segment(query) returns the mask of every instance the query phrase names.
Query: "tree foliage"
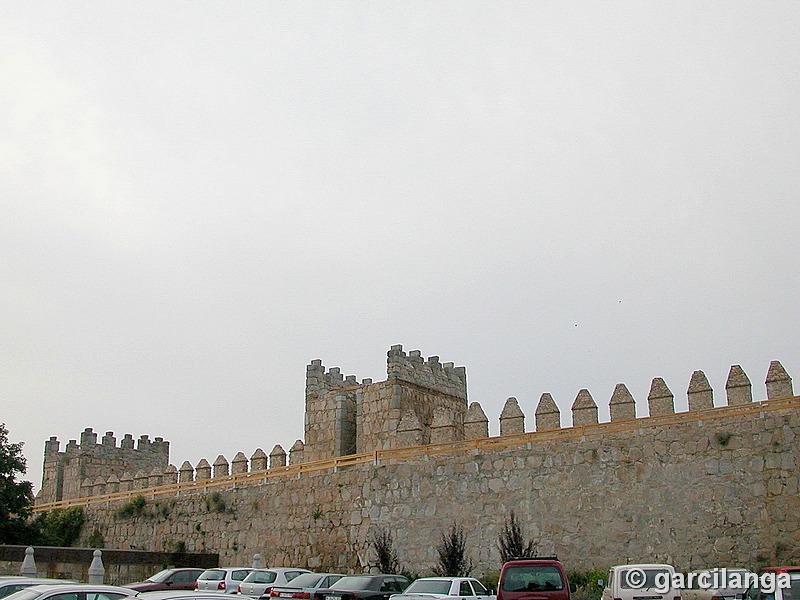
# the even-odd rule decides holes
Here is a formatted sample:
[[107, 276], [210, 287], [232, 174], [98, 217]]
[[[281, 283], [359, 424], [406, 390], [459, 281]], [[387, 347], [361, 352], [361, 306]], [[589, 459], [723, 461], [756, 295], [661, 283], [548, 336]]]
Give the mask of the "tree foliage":
[[392, 535], [387, 529], [380, 529], [373, 533], [371, 541], [373, 548], [376, 552], [381, 573], [388, 574], [395, 574], [400, 572], [399, 558], [394, 548]]
[[16, 476], [26, 474], [26, 461], [22, 453], [23, 442], [11, 443], [8, 438], [8, 430], [3, 422], [0, 426], [0, 544], [29, 544], [34, 532], [28, 522], [31, 512], [34, 498], [32, 483], [28, 481], [17, 481]]
[[520, 524], [517, 520], [513, 509], [505, 522], [499, 536], [498, 543], [501, 560], [504, 563], [515, 558], [530, 558], [535, 557], [538, 547], [538, 543], [533, 540], [525, 541]]
[[84, 514], [82, 506], [63, 509], [56, 509], [37, 515], [34, 524], [38, 534], [38, 543], [42, 545], [65, 547], [71, 546], [79, 537], [84, 521]]
[[437, 550], [439, 557], [439, 563], [436, 569], [437, 574], [441, 576], [458, 577], [468, 576], [473, 567], [471, 559], [467, 556], [466, 545], [466, 538], [463, 528], [457, 523], [453, 523], [448, 531], [442, 534]]

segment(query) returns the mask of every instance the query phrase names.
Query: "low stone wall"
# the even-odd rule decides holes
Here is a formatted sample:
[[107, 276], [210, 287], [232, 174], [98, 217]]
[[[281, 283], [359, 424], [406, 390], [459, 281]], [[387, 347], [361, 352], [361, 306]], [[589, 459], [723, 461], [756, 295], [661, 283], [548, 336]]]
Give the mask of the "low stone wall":
[[121, 516], [122, 503], [88, 504], [85, 531], [100, 530], [108, 546], [166, 550], [181, 544], [190, 552], [219, 552], [222, 565], [248, 565], [256, 552], [262, 554], [267, 565], [360, 572], [375, 565], [368, 538], [377, 527], [388, 529], [405, 570], [427, 574], [436, 565], [439, 536], [455, 521], [465, 529], [475, 575], [499, 570], [498, 532], [513, 509], [528, 535], [540, 541], [539, 551], [558, 554], [571, 571], [627, 562], [669, 562], [681, 569], [800, 562], [800, 500], [798, 496], [798, 457], [796, 436], [800, 433], [800, 397], [783, 400], [494, 439], [505, 443], [466, 450], [456, 447], [392, 460], [266, 479], [259, 485], [181, 492], [175, 497], [150, 499], [138, 516]]

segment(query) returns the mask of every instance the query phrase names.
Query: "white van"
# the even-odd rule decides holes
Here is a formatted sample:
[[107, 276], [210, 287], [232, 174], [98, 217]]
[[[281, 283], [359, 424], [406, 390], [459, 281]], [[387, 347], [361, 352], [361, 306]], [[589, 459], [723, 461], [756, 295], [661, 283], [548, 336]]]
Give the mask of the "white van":
[[675, 570], [673, 566], [665, 564], [632, 564], [611, 567], [603, 589], [602, 600], [681, 600], [680, 590], [672, 587]]

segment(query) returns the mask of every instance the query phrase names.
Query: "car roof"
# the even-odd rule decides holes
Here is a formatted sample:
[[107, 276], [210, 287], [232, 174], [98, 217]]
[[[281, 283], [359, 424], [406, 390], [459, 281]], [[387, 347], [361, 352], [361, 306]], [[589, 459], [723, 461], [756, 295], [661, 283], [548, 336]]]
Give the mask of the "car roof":
[[193, 590], [160, 590], [154, 591], [141, 592], [137, 594], [137, 598], [143, 598], [151, 600], [167, 600], [171, 598], [191, 598], [213, 600], [219, 600], [221, 594], [214, 592], [205, 592]]
[[764, 572], [787, 573], [800, 572], [800, 566], [784, 566], [780, 567], [765, 567], [759, 571]]
[[[15, 577], [0, 578], [0, 586], [7, 585], [16, 585], [22, 583], [36, 582], [42, 585], [48, 584], [55, 585], [77, 584], [77, 580], [60, 580], [53, 578], [23, 577], [25, 576], [13, 576]], [[59, 581], [63, 581], [63, 584], [58, 584]]]
[[136, 595], [136, 591], [120, 586], [114, 586], [102, 584], [74, 583], [76, 584], [47, 584], [31, 586], [26, 589], [33, 591], [47, 592], [55, 590], [61, 593], [71, 591], [118, 591], [127, 592], [131, 595]]
[[675, 569], [672, 565], [661, 563], [645, 563], [633, 564], [629, 564], [617, 565], [611, 568], [615, 569], [626, 568], [666, 568]]

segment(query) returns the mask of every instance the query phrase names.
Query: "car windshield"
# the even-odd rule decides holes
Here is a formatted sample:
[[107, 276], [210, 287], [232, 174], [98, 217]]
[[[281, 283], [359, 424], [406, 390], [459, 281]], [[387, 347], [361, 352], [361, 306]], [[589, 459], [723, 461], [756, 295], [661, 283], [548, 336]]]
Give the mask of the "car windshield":
[[372, 582], [375, 581], [372, 577], [358, 576], [352, 576], [348, 577], [344, 577], [331, 586], [331, 589], [348, 591], [349, 590], [362, 590], [369, 589]]
[[[642, 569], [638, 569], [634, 572], [630, 569], [622, 569], [620, 572], [620, 589], [645, 589], [657, 587], [657, 583], [656, 579], [659, 574], [667, 574], [667, 580], [669, 580], [669, 570], [660, 568], [646, 568]], [[637, 577], [640, 573], [644, 574], [645, 578], [643, 583], [639, 584]], [[628, 575], [631, 572], [630, 582]]]
[[42, 595], [42, 592], [34, 590], [28, 589], [24, 589], [16, 592], [7, 598], [13, 597], [14, 600], [34, 600], [38, 598]]
[[784, 589], [782, 593], [784, 600], [800, 600], [800, 574], [790, 574], [790, 586], [788, 589]]
[[277, 573], [273, 571], [251, 571], [244, 579], [244, 583], [251, 583], [266, 584], [273, 583], [277, 577]]
[[451, 586], [450, 581], [444, 580], [415, 580], [405, 591], [406, 594], [417, 593], [448, 594]]
[[526, 592], [560, 590], [564, 589], [564, 582], [559, 569], [554, 566], [544, 566], [520, 565], [506, 568], [502, 582], [502, 590], [508, 592]]
[[286, 586], [289, 587], [297, 588], [310, 587], [315, 587], [319, 582], [322, 579], [323, 575], [312, 573], [306, 573], [302, 574], [291, 580], [291, 586]]
[[151, 582], [160, 583], [164, 581], [168, 577], [172, 570], [167, 569], [160, 571], [145, 580]]

